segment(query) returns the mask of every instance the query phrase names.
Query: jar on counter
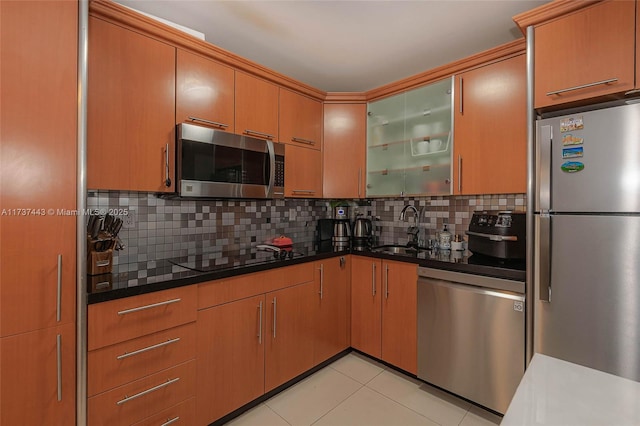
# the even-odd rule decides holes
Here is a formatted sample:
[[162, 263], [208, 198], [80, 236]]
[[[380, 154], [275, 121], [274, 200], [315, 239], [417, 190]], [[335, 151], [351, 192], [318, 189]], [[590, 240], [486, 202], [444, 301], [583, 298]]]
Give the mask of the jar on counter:
[[454, 251], [462, 251], [464, 250], [463, 245], [462, 236], [457, 234], [453, 237], [453, 241], [451, 243], [451, 249]]
[[442, 250], [450, 250], [451, 248], [451, 240], [452, 236], [450, 232], [448, 231], [447, 224], [445, 224], [444, 227], [443, 232], [442, 230], [439, 234], [439, 249]]

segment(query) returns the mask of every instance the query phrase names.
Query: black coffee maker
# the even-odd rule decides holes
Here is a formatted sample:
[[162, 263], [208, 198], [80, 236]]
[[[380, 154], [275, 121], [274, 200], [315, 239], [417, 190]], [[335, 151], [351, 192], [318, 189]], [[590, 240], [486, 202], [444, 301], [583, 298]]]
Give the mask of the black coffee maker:
[[343, 206], [336, 206], [333, 211], [333, 223], [334, 221], [332, 243], [335, 248], [349, 248], [351, 241], [351, 224], [349, 216], [349, 207]]
[[316, 233], [316, 241], [322, 246], [326, 245], [335, 248], [347, 248], [350, 246], [352, 237], [351, 224], [349, 217], [349, 207], [345, 206], [337, 206], [333, 210], [331, 219], [319, 219], [317, 224]]

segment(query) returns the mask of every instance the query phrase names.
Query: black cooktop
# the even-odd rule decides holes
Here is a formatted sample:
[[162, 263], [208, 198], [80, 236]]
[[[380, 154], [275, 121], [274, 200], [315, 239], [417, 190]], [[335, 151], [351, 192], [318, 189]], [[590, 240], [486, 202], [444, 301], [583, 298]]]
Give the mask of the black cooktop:
[[286, 262], [293, 259], [297, 259], [312, 254], [316, 252], [303, 247], [295, 247], [289, 250], [284, 250], [280, 252], [274, 251], [251, 249], [243, 250], [239, 252], [228, 252], [220, 251], [187, 256], [179, 258], [169, 259], [170, 263], [193, 271], [205, 273], [221, 271], [227, 269], [262, 264], [280, 262]]

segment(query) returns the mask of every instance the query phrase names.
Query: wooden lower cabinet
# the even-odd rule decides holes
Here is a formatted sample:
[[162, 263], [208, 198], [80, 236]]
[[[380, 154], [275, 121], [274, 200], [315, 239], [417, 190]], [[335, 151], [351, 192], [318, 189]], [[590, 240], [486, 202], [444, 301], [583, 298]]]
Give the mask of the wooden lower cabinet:
[[196, 334], [196, 322], [190, 323], [91, 351], [88, 354], [88, 396], [90, 397], [113, 388], [120, 386], [145, 376], [174, 366], [195, 358]]
[[75, 357], [75, 323], [70, 323], [63, 325], [12, 336], [0, 339], [0, 425], [40, 426], [44, 424], [51, 425], [66, 425], [74, 423], [76, 406], [75, 383], [76, 372]]
[[313, 367], [314, 349], [314, 339], [313, 330], [315, 319], [313, 314], [316, 296], [316, 287], [313, 281], [266, 294], [267, 314], [266, 318], [265, 353], [265, 393], [273, 389]]
[[384, 287], [382, 294], [381, 349], [381, 359], [412, 374], [417, 374], [417, 265], [408, 263], [389, 261], [382, 261], [382, 280]]
[[[87, 419], [90, 426], [102, 425], [149, 424], [151, 420], [172, 412], [172, 408], [196, 396], [196, 342], [197, 286], [192, 285], [144, 294], [90, 305], [88, 309], [87, 401]], [[194, 424], [191, 420], [180, 424]]]
[[351, 293], [351, 346], [376, 358], [381, 358], [381, 290], [381, 260], [366, 257], [352, 256]]
[[197, 286], [191, 286], [181, 287], [90, 305], [88, 309], [88, 350], [92, 350], [170, 328], [196, 320], [197, 304]]
[[227, 414], [256, 398], [264, 394], [264, 383], [265, 357], [264, 353], [265, 337], [265, 295], [252, 297], [198, 311], [197, 328], [197, 417], [199, 425], [206, 425]]
[[409, 263], [383, 260], [352, 256], [351, 329], [351, 346], [374, 357], [379, 358], [412, 374], [417, 374], [417, 265]]
[[187, 400], [163, 411], [140, 422], [134, 424], [133, 426], [162, 426], [166, 425], [183, 426], [191, 426], [196, 424], [196, 398], [191, 398]]
[[315, 262], [315, 282], [317, 293], [315, 297], [315, 315], [314, 340], [313, 344], [314, 350], [314, 365], [318, 364], [346, 349], [350, 346], [350, 286], [351, 264], [349, 256], [341, 256]]
[[170, 407], [195, 396], [196, 364], [195, 359], [151, 375], [92, 397], [88, 398], [88, 422], [90, 426], [106, 425], [104, 426], [133, 424], [156, 415], [166, 407]]

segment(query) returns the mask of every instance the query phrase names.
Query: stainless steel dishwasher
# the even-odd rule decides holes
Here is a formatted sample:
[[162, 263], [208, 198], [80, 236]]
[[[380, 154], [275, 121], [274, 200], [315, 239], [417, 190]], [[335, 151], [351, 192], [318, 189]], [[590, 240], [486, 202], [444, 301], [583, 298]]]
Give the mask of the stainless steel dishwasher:
[[419, 267], [418, 272], [418, 378], [500, 413], [505, 412], [523, 375], [525, 367], [525, 282]]

